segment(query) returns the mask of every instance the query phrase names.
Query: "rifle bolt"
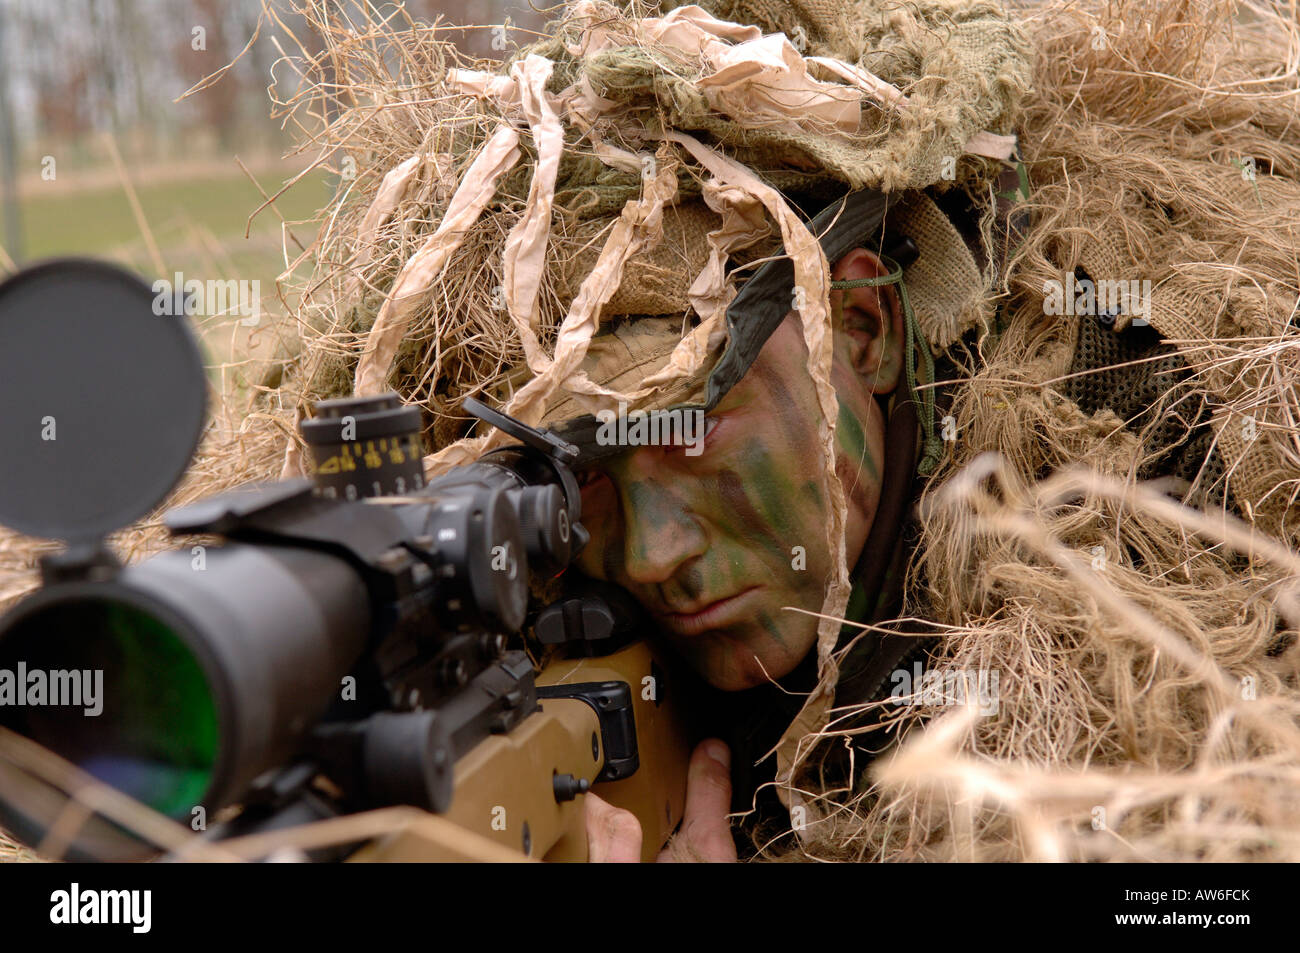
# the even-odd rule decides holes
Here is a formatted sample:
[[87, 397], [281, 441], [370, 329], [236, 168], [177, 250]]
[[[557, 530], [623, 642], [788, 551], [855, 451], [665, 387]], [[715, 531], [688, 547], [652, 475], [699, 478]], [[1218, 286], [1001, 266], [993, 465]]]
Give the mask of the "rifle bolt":
[[586, 793], [590, 786], [590, 782], [584, 778], [576, 778], [573, 774], [554, 774], [553, 779], [553, 789], [556, 802], [561, 803], [572, 800], [580, 793]]

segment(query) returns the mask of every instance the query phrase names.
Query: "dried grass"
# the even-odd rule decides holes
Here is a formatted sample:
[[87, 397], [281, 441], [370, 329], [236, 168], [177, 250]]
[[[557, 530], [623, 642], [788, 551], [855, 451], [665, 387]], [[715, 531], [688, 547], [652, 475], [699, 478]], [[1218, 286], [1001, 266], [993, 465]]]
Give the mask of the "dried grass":
[[[886, 733], [904, 740], [896, 756], [876, 764], [866, 791], [803, 787], [828, 820], [810, 825], [799, 848], [787, 836], [769, 849], [788, 858], [910, 860], [1300, 860], [1300, 647], [1297, 643], [1296, 392], [1300, 338], [1292, 323], [1300, 290], [1300, 27], [1260, 6], [1242, 23], [1230, 3], [1050, 4], [1032, 13], [1039, 59], [1022, 142], [1034, 189], [1035, 225], [1011, 263], [1002, 326], [980, 341], [980, 366], [958, 390], [953, 412], [959, 436], [950, 459], [923, 495], [922, 542], [910, 576], [909, 613], [944, 632], [935, 660], [939, 672], [999, 672], [1000, 702], [994, 715], [940, 705], [882, 706]], [[1062, 395], [1074, 339], [1070, 320], [1043, 316], [1043, 283], [1084, 262], [1095, 277], [1149, 278], [1177, 296], [1183, 332], [1170, 335], [1195, 371], [1189, 383], [1170, 388], [1169, 401], [1204, 395], [1212, 400], [1230, 500], [1247, 521], [1187, 507], [1135, 478], [1141, 463], [1159, 451], [1108, 411], [1089, 417]], [[1231, 439], [1243, 414], [1258, 421], [1257, 447], [1274, 466], [1251, 474]], [[1231, 159], [1256, 157], [1260, 200]], [[820, 748], [840, 744], [849, 712], [837, 712]], [[1108, 49], [1093, 50], [1094, 25], [1107, 31]]]
[[[455, 184], [498, 121], [470, 97], [448, 88], [442, 80], [450, 68], [489, 68], [492, 64], [468, 60], [455, 50], [456, 28], [416, 23], [398, 9], [385, 19], [365, 7], [365, 22], [339, 22], [324, 5], [300, 5], [324, 43], [324, 52], [313, 56], [304, 48], [287, 60], [301, 81], [294, 91], [276, 102], [274, 113], [302, 129], [303, 149], [316, 151], [320, 162], [337, 173], [353, 169], [321, 224], [302, 285], [305, 293], [297, 314], [304, 343], [302, 368], [287, 383], [283, 395], [295, 406], [351, 393], [358, 355], [398, 273], [439, 221]], [[517, 176], [504, 187], [501, 205], [483, 216], [442, 275], [427, 290], [427, 298], [398, 353], [391, 382], [407, 401], [423, 404], [431, 413], [430, 447], [441, 447], [460, 435], [467, 420], [444, 395], [471, 396], [500, 383], [524, 358], [520, 342], [502, 332], [503, 310], [490, 291], [501, 284], [500, 261], [504, 239], [524, 208], [528, 182]], [[551, 283], [542, 288], [538, 326], [550, 340], [563, 314]], [[406, 162], [401, 178], [388, 178], [389, 193], [375, 209], [387, 175]], [[561, 214], [553, 241], [564, 247], [566, 218]]]

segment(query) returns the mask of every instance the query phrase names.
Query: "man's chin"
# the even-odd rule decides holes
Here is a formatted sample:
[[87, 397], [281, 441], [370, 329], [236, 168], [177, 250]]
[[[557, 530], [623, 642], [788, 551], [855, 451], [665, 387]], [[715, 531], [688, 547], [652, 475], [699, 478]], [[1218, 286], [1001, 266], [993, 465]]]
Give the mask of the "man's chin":
[[726, 692], [737, 692], [754, 688], [766, 683], [768, 679], [760, 673], [756, 675], [744, 673], [732, 673], [717, 677], [706, 674], [705, 679], [713, 688]]
[[687, 639], [674, 639], [677, 648], [700, 676], [715, 689], [730, 692], [748, 690], [782, 677], [797, 668], [798, 660], [781, 657], [760, 659], [744, 641], [725, 632], [703, 634]]

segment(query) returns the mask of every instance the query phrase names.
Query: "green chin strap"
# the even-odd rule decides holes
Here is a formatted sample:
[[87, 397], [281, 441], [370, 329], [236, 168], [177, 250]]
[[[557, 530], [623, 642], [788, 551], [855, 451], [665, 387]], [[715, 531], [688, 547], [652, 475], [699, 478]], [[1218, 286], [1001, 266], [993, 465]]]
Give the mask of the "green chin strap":
[[881, 255], [881, 260], [892, 269], [890, 274], [871, 278], [836, 281], [830, 281], [830, 288], [844, 290], [897, 284], [904, 314], [905, 332], [904, 371], [910, 397], [922, 411], [918, 415], [923, 436], [922, 455], [916, 471], [922, 475], [928, 475], [934, 471], [942, 456], [942, 440], [935, 433], [935, 406], [933, 389], [929, 386], [918, 392], [916, 371], [918, 358], [926, 381], [934, 385], [934, 361], [927, 342], [918, 325], [903, 276], [903, 266], [887, 255]]

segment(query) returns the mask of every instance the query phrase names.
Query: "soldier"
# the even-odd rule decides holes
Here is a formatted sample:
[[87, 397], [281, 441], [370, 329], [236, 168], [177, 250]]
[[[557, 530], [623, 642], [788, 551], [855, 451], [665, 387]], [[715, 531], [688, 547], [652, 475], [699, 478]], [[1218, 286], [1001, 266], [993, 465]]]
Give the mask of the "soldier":
[[[1235, 336], [1282, 334], [1288, 305], [1290, 235], [1254, 215], [1244, 195], [1189, 177], [1194, 203], [1162, 184], [1160, 161], [1092, 165], [1069, 111], [1102, 109], [1107, 99], [1064, 66], [1025, 130], [1033, 52], [1024, 28], [987, 3], [770, 3], [722, 0], [641, 17], [608, 4], [582, 0], [552, 36], [520, 52], [500, 74], [452, 72], [449, 85], [476, 98], [474, 136], [420, 128], [416, 154], [389, 173], [362, 221], [362, 280], [396, 270], [372, 327], [360, 327], [356, 391], [386, 389], [413, 320], [438, 347], [408, 369], [410, 392], [448, 420], [462, 392], [487, 393], [527, 422], [550, 427], [580, 447], [584, 523], [593, 534], [578, 566], [587, 577], [627, 589], [696, 680], [685, 689], [701, 740], [692, 759], [686, 817], [670, 857], [736, 860], [727, 811], [790, 828], [795, 811], [826, 814], [822, 796], [798, 785], [815, 736], [831, 720], [848, 744], [831, 746], [819, 784], [856, 789], [900, 683], [955, 648], [944, 627], [997, 634], [1049, 618], [1061, 645], [1078, 646], [1104, 625], [1048, 567], [1032, 566], [1013, 597], [980, 561], [1012, 558], [955, 518], [918, 507], [984, 450], [1002, 450], [1018, 480], [1034, 481], [1076, 461], [1127, 481], [1174, 476], [1181, 501], [1237, 511], [1289, 540], [1295, 521], [1273, 488], [1296, 469], [1276, 444], [1227, 426], [1247, 385], [1234, 369], [1192, 367], [1169, 339], [1206, 341], [1226, 331], [1188, 256], [1231, 253], [1218, 236], [1262, 229], [1256, 281], [1226, 288]], [[1178, 615], [1190, 595], [1167, 590], [1188, 545], [1112, 503], [1084, 508], [1053, 525], [1191, 628], [1198, 645], [1232, 632], [1231, 665], [1262, 674], [1281, 618], [1270, 604], [1261, 622]], [[453, 385], [447, 363], [474, 338], [424, 301], [463, 301], [494, 258], [502, 250], [493, 331], [524, 357], [519, 367]], [[418, 252], [371, 260], [370, 242], [413, 170], [433, 162], [424, 195], [450, 217]], [[587, 796], [591, 859], [636, 858], [640, 837], [635, 818]], [[1110, 679], [1132, 659], [1090, 671], [1132, 739], [1148, 703]], [[1110, 49], [1112, 33], [1070, 21], [1065, 49], [1124, 64], [1151, 51]], [[430, 469], [466, 461], [499, 440], [442, 429]], [[1289, 117], [1262, 97], [1252, 115], [1280, 139]], [[1213, 579], [1257, 591], [1229, 562], [1214, 562]], [[474, 148], [459, 183], [437, 158]], [[1191, 728], [1158, 740], [1190, 760]], [[514, 169], [520, 128], [532, 137], [525, 176]], [[1274, 201], [1295, 201], [1294, 182], [1278, 176]], [[1124, 94], [1117, 109], [1142, 110], [1142, 97]], [[1175, 147], [1143, 139], [1146, 159]], [[904, 626], [897, 619], [924, 611], [928, 624]], [[1133, 120], [1160, 128], [1166, 112]], [[1036, 163], [1020, 161], [1031, 134]], [[1043, 174], [1030, 193], [1027, 165]]]
[[[677, 445], [625, 449], [581, 471], [584, 519], [594, 533], [579, 565], [588, 575], [625, 587], [652, 616], [668, 642], [713, 689], [742, 695], [717, 708], [730, 713], [731, 744], [742, 748], [738, 766], [747, 778], [740, 806], [754, 794], [745, 767], [775, 742], [815, 680], [817, 617], [832, 559], [824, 542], [829, 503], [809, 464], [818, 459], [817, 402], [796, 312], [792, 310], [772, 330], [749, 369], [706, 416], [704, 452], [691, 458]], [[854, 246], [836, 258], [832, 272], [833, 383], [838, 404], [836, 468], [847, 499], [846, 556], [858, 568], [850, 621], [865, 621], [869, 608], [892, 599], [881, 591], [881, 572], [898, 552], [920, 435], [904, 389], [905, 314], [896, 290], [890, 285], [867, 286], [863, 280], [888, 278], [894, 270], [876, 250], [879, 219], [865, 224], [860, 215], [838, 221], [822, 244]], [[730, 746], [718, 738], [702, 743], [692, 758], [686, 815], [677, 845], [709, 860], [736, 859], [725, 817], [731, 804]], [[591, 796], [587, 801], [593, 860], [640, 856], [636, 819]], [[593, 342], [588, 363], [612, 371], [608, 385], [666, 342], [631, 326], [614, 340]], [[605, 358], [609, 348], [628, 353], [622, 367]], [[765, 732], [751, 719], [765, 712]], [[789, 300], [789, 290], [771, 292], [779, 300]]]

